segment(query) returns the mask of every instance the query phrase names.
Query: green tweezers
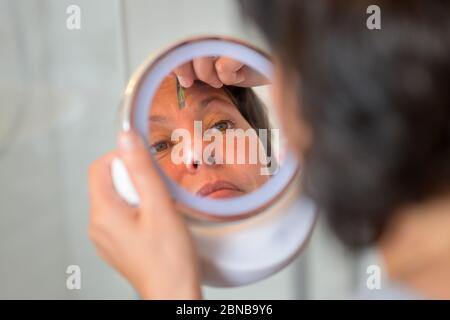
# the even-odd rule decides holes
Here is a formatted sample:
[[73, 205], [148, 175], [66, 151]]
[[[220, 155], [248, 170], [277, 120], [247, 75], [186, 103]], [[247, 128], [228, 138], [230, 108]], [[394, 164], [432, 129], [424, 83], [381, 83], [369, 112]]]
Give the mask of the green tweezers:
[[179, 109], [183, 109], [185, 106], [185, 91], [183, 87], [181, 85], [177, 76], [176, 81], [177, 97], [178, 101]]

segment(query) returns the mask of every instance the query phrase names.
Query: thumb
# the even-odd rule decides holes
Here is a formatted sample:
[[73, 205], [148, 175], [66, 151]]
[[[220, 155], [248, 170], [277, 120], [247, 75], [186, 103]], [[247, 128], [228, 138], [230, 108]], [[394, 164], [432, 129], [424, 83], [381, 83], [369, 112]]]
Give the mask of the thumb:
[[148, 208], [152, 211], [160, 206], [162, 201], [166, 199], [169, 200], [169, 195], [167, 190], [153, 163], [146, 145], [142, 138], [133, 130], [120, 132], [118, 136], [118, 149], [119, 155], [126, 167], [132, 181], [141, 200], [142, 206]]

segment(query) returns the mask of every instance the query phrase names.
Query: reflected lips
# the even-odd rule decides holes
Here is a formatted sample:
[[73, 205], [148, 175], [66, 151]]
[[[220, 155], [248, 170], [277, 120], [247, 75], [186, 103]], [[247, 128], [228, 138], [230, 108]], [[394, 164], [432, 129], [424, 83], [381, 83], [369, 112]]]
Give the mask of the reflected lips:
[[217, 181], [213, 183], [208, 183], [202, 186], [201, 189], [196, 194], [203, 197], [218, 198], [226, 198], [240, 195], [243, 191], [233, 184], [229, 182], [225, 181]]

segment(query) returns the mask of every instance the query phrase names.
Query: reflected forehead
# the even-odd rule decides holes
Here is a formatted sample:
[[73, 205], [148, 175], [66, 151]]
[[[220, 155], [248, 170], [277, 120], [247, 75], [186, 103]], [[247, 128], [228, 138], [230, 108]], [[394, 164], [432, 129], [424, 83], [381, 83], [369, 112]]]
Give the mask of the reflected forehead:
[[181, 110], [179, 109], [176, 91], [176, 82], [174, 77], [167, 77], [163, 82], [155, 97], [153, 105], [150, 111], [149, 121], [156, 124], [165, 124], [172, 121], [176, 112], [179, 115], [186, 114], [186, 112], [192, 112], [192, 107], [199, 111], [204, 111], [213, 100], [220, 100], [227, 103], [223, 105], [234, 106], [224, 89], [217, 89], [197, 80], [192, 87], [186, 89], [186, 107]]

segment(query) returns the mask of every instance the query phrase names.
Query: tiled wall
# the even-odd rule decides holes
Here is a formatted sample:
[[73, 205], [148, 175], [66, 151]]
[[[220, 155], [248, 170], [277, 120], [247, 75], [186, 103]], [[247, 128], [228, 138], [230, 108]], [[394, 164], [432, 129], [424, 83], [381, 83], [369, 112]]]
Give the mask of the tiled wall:
[[[262, 44], [254, 32], [242, 27], [232, 1], [226, 0], [147, 0], [82, 0], [0, 0], [0, 298], [136, 298], [135, 294], [126, 282], [99, 259], [87, 237], [88, 212], [87, 197], [87, 169], [90, 162], [113, 147], [116, 111], [123, 86], [129, 74], [146, 55], [188, 35], [212, 33], [238, 36]], [[348, 266], [352, 264], [352, 259], [338, 254], [333, 240], [320, 227], [306, 253], [283, 272], [261, 283], [243, 288], [222, 290], [205, 288], [206, 298], [306, 298], [335, 297], [346, 291], [351, 279]], [[80, 265], [82, 272], [82, 290], [69, 292], [65, 287], [66, 267], [71, 264]], [[66, 7], [72, 4], [79, 5], [82, 11], [81, 30], [71, 31], [66, 28]]]

